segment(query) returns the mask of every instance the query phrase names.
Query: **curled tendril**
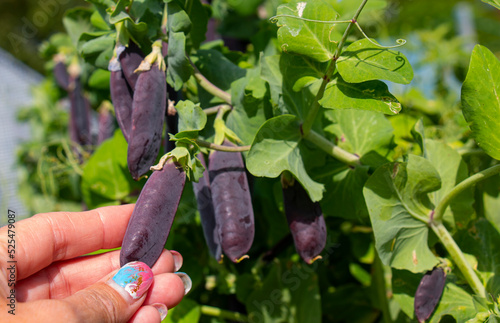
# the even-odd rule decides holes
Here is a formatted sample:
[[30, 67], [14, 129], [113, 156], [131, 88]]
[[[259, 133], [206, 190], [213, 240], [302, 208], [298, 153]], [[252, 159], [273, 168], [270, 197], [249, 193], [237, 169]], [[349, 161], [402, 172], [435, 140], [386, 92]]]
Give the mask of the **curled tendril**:
[[286, 53], [287, 51], [287, 49], [289, 45], [287, 43], [283, 43], [281, 46], [282, 51]]
[[366, 34], [361, 27], [357, 21], [349, 20], [341, 20], [327, 21], [311, 19], [290, 15], [284, 14], [280, 14], [269, 18], [269, 22], [278, 24], [279, 18], [285, 17], [283, 18], [289, 18], [296, 19], [308, 22], [327, 24], [334, 24], [330, 30], [329, 35], [329, 41], [336, 43], [331, 38], [331, 34], [336, 24], [343, 23], [354, 23], [362, 34], [369, 42], [378, 47], [387, 49], [399, 47], [405, 45], [407, 41], [404, 39], [396, 39], [396, 45], [388, 46], [384, 46], [377, 43], [371, 40]]
[[357, 26], [359, 30], [362, 34], [369, 42], [378, 47], [388, 49], [392, 48], [396, 48], [404, 45], [407, 41], [404, 39], [397, 39], [396, 41], [397, 45], [388, 46], [384, 46], [377, 43], [371, 40], [366, 34], [361, 27], [357, 21], [354, 21], [355, 25]]
[[331, 43], [338, 44], [339, 41], [336, 41], [332, 39], [332, 31], [333, 33], [335, 26], [336, 28], [336, 24], [335, 24], [330, 28], [329, 33], [329, 34], [328, 38]]

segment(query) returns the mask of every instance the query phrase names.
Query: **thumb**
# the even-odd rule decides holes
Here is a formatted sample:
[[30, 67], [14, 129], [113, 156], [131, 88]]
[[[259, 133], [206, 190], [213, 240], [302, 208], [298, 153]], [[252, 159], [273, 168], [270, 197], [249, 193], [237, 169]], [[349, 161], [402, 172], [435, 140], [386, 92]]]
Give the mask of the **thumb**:
[[100, 282], [80, 291], [64, 300], [72, 305], [74, 312], [81, 322], [127, 322], [140, 307], [144, 301], [148, 290], [153, 282], [153, 272], [145, 263], [139, 262], [131, 262], [119, 269], [118, 272], [106, 281]]

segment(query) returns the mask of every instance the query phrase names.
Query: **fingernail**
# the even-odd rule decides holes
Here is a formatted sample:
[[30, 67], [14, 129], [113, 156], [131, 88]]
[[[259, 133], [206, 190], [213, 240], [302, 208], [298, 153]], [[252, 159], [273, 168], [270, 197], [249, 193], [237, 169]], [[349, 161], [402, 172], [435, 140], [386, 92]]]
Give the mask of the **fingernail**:
[[173, 257], [174, 261], [174, 267], [175, 267], [174, 271], [176, 272], [181, 268], [183, 263], [183, 259], [180, 253], [174, 250], [172, 250], [170, 251]]
[[161, 317], [161, 321], [163, 321], [167, 315], [168, 311], [168, 309], [166, 305], [159, 303], [154, 303], [150, 305], [154, 307], [159, 311]]
[[138, 299], [142, 297], [147, 291], [151, 285], [153, 281], [153, 273], [151, 269], [145, 263], [139, 262], [130, 262], [122, 267], [113, 277], [112, 280], [121, 287], [134, 299]]
[[186, 273], [182, 272], [175, 272], [175, 274], [179, 276], [181, 279], [183, 283], [184, 287], [184, 295], [185, 295], [191, 290], [192, 286], [192, 281], [191, 279]]

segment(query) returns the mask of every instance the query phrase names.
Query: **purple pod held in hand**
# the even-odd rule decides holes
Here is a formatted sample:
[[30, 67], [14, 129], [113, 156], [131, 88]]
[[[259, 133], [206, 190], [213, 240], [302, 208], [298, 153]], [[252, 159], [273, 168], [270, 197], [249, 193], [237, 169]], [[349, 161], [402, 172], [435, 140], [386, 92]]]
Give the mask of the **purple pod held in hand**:
[[422, 278], [415, 294], [414, 303], [414, 308], [416, 316], [419, 322], [424, 322], [431, 316], [435, 308], [441, 297], [446, 281], [446, 276], [444, 270], [436, 266], [432, 271], [427, 272]]
[[128, 45], [119, 56], [119, 60], [124, 76], [133, 92], [135, 88], [139, 75], [140, 74], [134, 72], [139, 66], [144, 59], [144, 55], [138, 46], [131, 40]]
[[200, 217], [205, 239], [208, 247], [211, 254], [217, 261], [221, 261], [222, 252], [218, 232], [219, 229], [216, 222], [212, 197], [208, 170], [206, 166], [205, 159], [201, 152], [197, 156], [205, 168], [204, 174], [202, 178], [200, 178], [198, 183], [194, 182], [192, 183], [197, 202], [197, 207], [200, 214]]
[[63, 89], [66, 91], [70, 90], [69, 89], [70, 81], [70, 77], [65, 64], [61, 61], [58, 61], [55, 65], [53, 71], [54, 76], [57, 84]]
[[111, 97], [114, 108], [116, 118], [119, 126], [127, 142], [129, 141], [129, 137], [131, 132], [132, 116], [132, 112], [133, 92], [131, 88], [125, 79], [124, 74], [122, 70], [117, 70], [115, 71], [111, 71], [110, 82], [110, 89]]
[[140, 194], [127, 227], [122, 244], [120, 255], [120, 266], [132, 261], [141, 261], [152, 267], [160, 256], [163, 250], [167, 239], [178, 207], [185, 183], [186, 175], [181, 166], [169, 160], [160, 171], [154, 171], [147, 181]]
[[128, 148], [127, 161], [129, 170], [135, 180], [137, 180], [149, 171], [156, 159], [161, 145], [163, 126], [165, 115], [167, 97], [165, 72], [159, 69], [158, 64], [155, 63], [150, 70], [142, 72], [139, 76], [134, 93], [132, 107], [132, 124]]
[[294, 180], [290, 183], [282, 179], [283, 190], [284, 206], [286, 216], [294, 241], [297, 252], [306, 263], [310, 264], [320, 257], [320, 255], [326, 244], [327, 233], [325, 221], [320, 206], [318, 202], [312, 202], [308, 194], [298, 181]]
[[70, 80], [71, 88], [69, 93], [70, 103], [70, 132], [72, 141], [82, 146], [91, 145], [92, 141], [90, 131], [90, 104], [87, 98], [84, 97], [82, 86], [79, 77]]
[[[209, 161], [209, 168], [210, 184], [218, 232], [219, 238], [224, 254], [229, 257], [231, 261], [238, 262], [244, 258], [251, 247], [254, 237], [254, 217], [251, 197], [247, 178], [241, 153], [237, 152], [230, 152], [214, 151], [210, 154]], [[235, 146], [227, 140], [225, 140], [223, 145], [228, 146]]]

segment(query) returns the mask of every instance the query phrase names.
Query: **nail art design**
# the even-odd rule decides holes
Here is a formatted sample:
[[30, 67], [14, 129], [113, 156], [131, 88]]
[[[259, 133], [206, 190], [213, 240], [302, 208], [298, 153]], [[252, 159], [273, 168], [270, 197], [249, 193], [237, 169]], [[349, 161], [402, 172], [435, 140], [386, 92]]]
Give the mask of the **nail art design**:
[[147, 291], [153, 281], [153, 274], [150, 268], [145, 264], [141, 262], [130, 262], [121, 268], [115, 275], [112, 279], [116, 283], [124, 289], [130, 294], [132, 298], [137, 299], [144, 295]]

